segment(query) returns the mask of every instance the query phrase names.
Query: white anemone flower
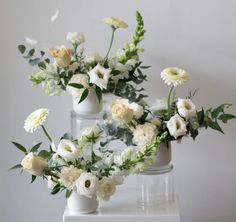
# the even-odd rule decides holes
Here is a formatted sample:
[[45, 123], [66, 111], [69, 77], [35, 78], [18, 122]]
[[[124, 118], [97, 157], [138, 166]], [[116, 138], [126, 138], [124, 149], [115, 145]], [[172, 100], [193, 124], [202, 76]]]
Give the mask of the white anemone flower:
[[167, 123], [167, 127], [170, 133], [170, 135], [172, 135], [176, 140], [177, 138], [177, 137], [185, 135], [187, 131], [186, 126], [186, 122], [177, 114], [174, 115], [174, 116], [170, 118], [170, 119]]
[[79, 157], [81, 153], [80, 152], [80, 151], [75, 145], [73, 142], [67, 139], [62, 139], [59, 144], [57, 150], [57, 154], [63, 158], [64, 160], [69, 161], [73, 161]]
[[196, 116], [196, 107], [194, 103], [189, 99], [181, 99], [179, 98], [176, 104], [177, 106], [178, 112], [180, 115], [181, 116], [185, 118], [188, 118]]
[[120, 28], [124, 28], [124, 29], [128, 28], [128, 24], [125, 22], [117, 18], [111, 17], [107, 17], [101, 20], [107, 25], [111, 27], [113, 27], [117, 29]]
[[175, 67], [171, 67], [164, 69], [161, 73], [161, 77], [167, 85], [173, 85], [175, 87], [180, 85], [187, 81], [189, 78], [189, 77], [186, 71], [182, 69]]
[[49, 110], [49, 109], [44, 108], [40, 108], [33, 112], [26, 118], [24, 126], [24, 129], [28, 132], [32, 133], [38, 129], [44, 123], [48, 116], [50, 111]]
[[98, 65], [92, 69], [92, 70], [88, 72], [88, 74], [90, 78], [90, 83], [92, 83], [96, 85], [101, 89], [107, 89], [107, 86], [111, 71], [111, 69], [106, 69], [102, 66], [100, 64], [96, 64]]
[[76, 182], [76, 185], [78, 194], [86, 196], [90, 198], [92, 198], [96, 193], [98, 185], [98, 178], [94, 175], [91, 173], [82, 173], [79, 178]]

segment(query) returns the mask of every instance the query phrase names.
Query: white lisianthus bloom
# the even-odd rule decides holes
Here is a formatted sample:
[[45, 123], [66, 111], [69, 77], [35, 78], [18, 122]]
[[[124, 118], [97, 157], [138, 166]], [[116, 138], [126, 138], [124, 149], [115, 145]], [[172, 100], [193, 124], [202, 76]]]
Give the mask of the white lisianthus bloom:
[[127, 99], [117, 99], [119, 100], [115, 100], [111, 106], [111, 110], [112, 118], [118, 121], [118, 122], [125, 123], [130, 123], [134, 116], [134, 111], [130, 108], [129, 103]]
[[67, 37], [66, 35], [66, 40], [70, 42], [75, 45], [79, 45], [85, 42], [85, 38], [83, 33], [81, 31], [80, 33], [76, 32], [68, 32]]
[[133, 59], [129, 59], [126, 63], [126, 65], [133, 67], [137, 64], [137, 60]]
[[180, 85], [187, 81], [189, 78], [189, 77], [186, 71], [182, 69], [175, 67], [165, 68], [161, 73], [161, 77], [167, 85], [173, 85], [175, 87]]
[[80, 141], [83, 143], [96, 143], [100, 137], [101, 133], [101, 130], [96, 126], [91, 126], [93, 127], [88, 127], [82, 130]]
[[90, 83], [92, 83], [96, 85], [101, 89], [107, 89], [107, 86], [111, 71], [111, 69], [106, 69], [102, 66], [99, 64], [97, 64], [92, 70], [88, 72], [88, 74], [90, 78]]
[[186, 122], [177, 114], [174, 115], [174, 116], [170, 118], [170, 119], [167, 123], [167, 127], [170, 133], [170, 135], [172, 135], [176, 140], [177, 138], [177, 137], [185, 135], [187, 131], [186, 126]]
[[62, 168], [60, 173], [59, 174], [59, 182], [68, 189], [71, 190], [73, 189], [77, 180], [80, 176], [82, 172], [82, 170], [74, 167], [75, 166], [71, 165], [68, 167], [64, 167]]
[[176, 104], [177, 106], [178, 112], [180, 115], [181, 116], [185, 118], [188, 118], [196, 116], [197, 112], [196, 114], [196, 107], [194, 103], [189, 99], [181, 99], [179, 98]]
[[44, 123], [48, 116], [50, 111], [49, 110], [49, 109], [44, 108], [40, 108], [33, 112], [26, 118], [24, 126], [24, 129], [28, 132], [32, 133], [38, 129]]
[[101, 178], [103, 179], [99, 181], [99, 184], [98, 189], [96, 193], [99, 199], [102, 200], [108, 201], [113, 194], [115, 193], [116, 189], [116, 185], [114, 181], [112, 179], [108, 178]]
[[103, 59], [98, 52], [97, 52], [91, 51], [93, 52], [88, 52], [85, 57], [84, 60], [86, 63], [90, 64], [94, 63], [98, 63], [102, 61]]
[[53, 57], [54, 57], [56, 65], [59, 67], [64, 68], [69, 66], [71, 61], [71, 54], [69, 50], [63, 45], [59, 46], [57, 46], [50, 49], [50, 52]]
[[54, 164], [58, 165], [62, 165], [66, 164], [66, 161], [56, 153], [55, 152], [52, 156], [52, 160]]
[[150, 123], [146, 123], [142, 125], [137, 125], [136, 128], [133, 133], [133, 143], [141, 147], [142, 146], [150, 145], [153, 139], [154, 139], [158, 132], [155, 125], [154, 125]]
[[117, 152], [114, 152], [113, 155], [113, 160], [115, 164], [119, 166], [123, 164], [123, 162], [122, 158], [121, 153]]
[[167, 108], [166, 100], [164, 99], [157, 99], [151, 104], [150, 109], [154, 114], [160, 111], [168, 109]]
[[104, 18], [102, 21], [107, 25], [111, 27], [114, 27], [116, 29], [120, 28], [124, 28], [124, 29], [128, 28], [128, 24], [121, 20], [117, 18], [111, 17], [106, 17], [108, 18]]
[[[66, 88], [67, 91], [75, 98], [80, 98], [85, 88], [89, 89], [90, 87], [88, 82], [89, 80], [88, 81], [88, 76], [85, 74], [75, 74], [77, 75], [73, 75], [68, 84]], [[82, 85], [84, 88], [79, 89], [75, 87], [68, 85], [71, 84], [74, 83]]]
[[27, 171], [33, 175], [38, 176], [42, 176], [45, 169], [48, 165], [47, 161], [43, 158], [34, 154], [34, 153], [31, 152], [27, 154], [21, 162], [23, 169]]
[[130, 105], [129, 103], [129, 108], [131, 108], [133, 110], [134, 116], [137, 120], [138, 119], [144, 114], [144, 110], [143, 107], [138, 104], [134, 102], [133, 101]]
[[117, 80], [122, 79], [129, 78], [129, 71], [133, 68], [129, 65], [125, 65], [119, 62], [117, 58], [114, 58], [108, 61], [109, 68], [112, 68], [110, 69], [120, 72], [114, 75], [114, 74], [110, 77], [114, 80], [112, 81], [119, 81]]
[[97, 189], [98, 185], [98, 178], [94, 175], [91, 173], [82, 173], [77, 181], [76, 180], [76, 185], [78, 194], [86, 196], [90, 198], [92, 198], [92, 196], [96, 194]]
[[57, 150], [57, 154], [63, 158], [64, 160], [69, 161], [73, 161], [77, 159], [79, 157], [80, 157], [81, 152], [80, 151], [75, 145], [73, 142], [67, 139], [62, 139], [59, 144]]

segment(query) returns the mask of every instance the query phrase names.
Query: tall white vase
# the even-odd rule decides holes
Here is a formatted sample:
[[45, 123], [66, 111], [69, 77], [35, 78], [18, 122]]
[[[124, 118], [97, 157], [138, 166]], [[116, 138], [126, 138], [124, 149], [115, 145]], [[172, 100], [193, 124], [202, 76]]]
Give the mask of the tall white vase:
[[74, 213], [78, 213], [85, 214], [92, 213], [96, 211], [99, 205], [96, 195], [90, 198], [82, 195], [79, 195], [76, 190], [75, 188], [72, 192], [72, 193], [68, 199], [67, 200], [67, 206], [70, 212]]
[[171, 148], [171, 144], [170, 142], [168, 143], [161, 143], [159, 148], [157, 149], [156, 154], [156, 155], [152, 157], [153, 161], [153, 163], [149, 168], [142, 172], [142, 174], [157, 174], [166, 173], [172, 170], [173, 169], [173, 165], [171, 163], [172, 157]]
[[88, 115], [95, 114], [99, 113], [102, 109], [103, 105], [102, 101], [99, 103], [97, 96], [95, 92], [91, 90], [88, 95], [86, 99], [80, 103], [79, 102], [80, 98], [73, 98], [73, 109], [77, 114], [84, 115]]

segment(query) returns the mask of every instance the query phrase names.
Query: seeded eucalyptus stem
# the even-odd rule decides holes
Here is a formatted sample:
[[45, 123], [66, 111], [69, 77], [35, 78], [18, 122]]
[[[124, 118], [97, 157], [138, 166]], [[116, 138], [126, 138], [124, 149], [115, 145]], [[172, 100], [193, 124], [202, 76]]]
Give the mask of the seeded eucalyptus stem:
[[114, 40], [114, 35], [116, 28], [114, 27], [112, 27], [112, 34], [110, 42], [108, 49], [108, 50], [105, 57], [104, 58], [104, 63], [108, 57], [109, 54]]
[[169, 90], [168, 96], [167, 99], [167, 106], [168, 120], [170, 118], [171, 114], [171, 101], [170, 100], [172, 92], [173, 92], [174, 86], [172, 85]]
[[50, 142], [51, 144], [52, 142], [52, 140], [49, 134], [44, 126], [45, 125], [41, 125], [41, 126], [43, 130], [43, 131]]

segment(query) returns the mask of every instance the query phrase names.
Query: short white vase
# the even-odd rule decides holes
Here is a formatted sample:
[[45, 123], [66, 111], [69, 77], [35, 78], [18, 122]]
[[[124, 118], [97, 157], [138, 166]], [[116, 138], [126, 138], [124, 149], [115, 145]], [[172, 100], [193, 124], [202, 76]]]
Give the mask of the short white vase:
[[144, 171], [143, 170], [142, 174], [159, 174], [166, 173], [172, 170], [173, 169], [173, 165], [171, 163], [172, 158], [171, 147], [171, 143], [169, 142], [167, 143], [161, 143], [159, 148], [157, 149], [156, 154], [156, 155], [152, 157], [153, 161], [153, 164], [148, 168]]
[[84, 115], [88, 115], [95, 114], [99, 113], [102, 109], [103, 107], [103, 103], [98, 101], [98, 98], [95, 92], [94, 91], [90, 91], [86, 99], [79, 103], [80, 99], [81, 98], [73, 98], [73, 109], [77, 114]]
[[91, 198], [81, 195], [78, 194], [75, 188], [72, 192], [72, 193], [70, 196], [67, 200], [67, 206], [70, 212], [73, 213], [89, 214], [90, 213], [96, 212], [97, 209], [99, 205], [99, 203], [97, 199], [96, 195], [92, 196]]

